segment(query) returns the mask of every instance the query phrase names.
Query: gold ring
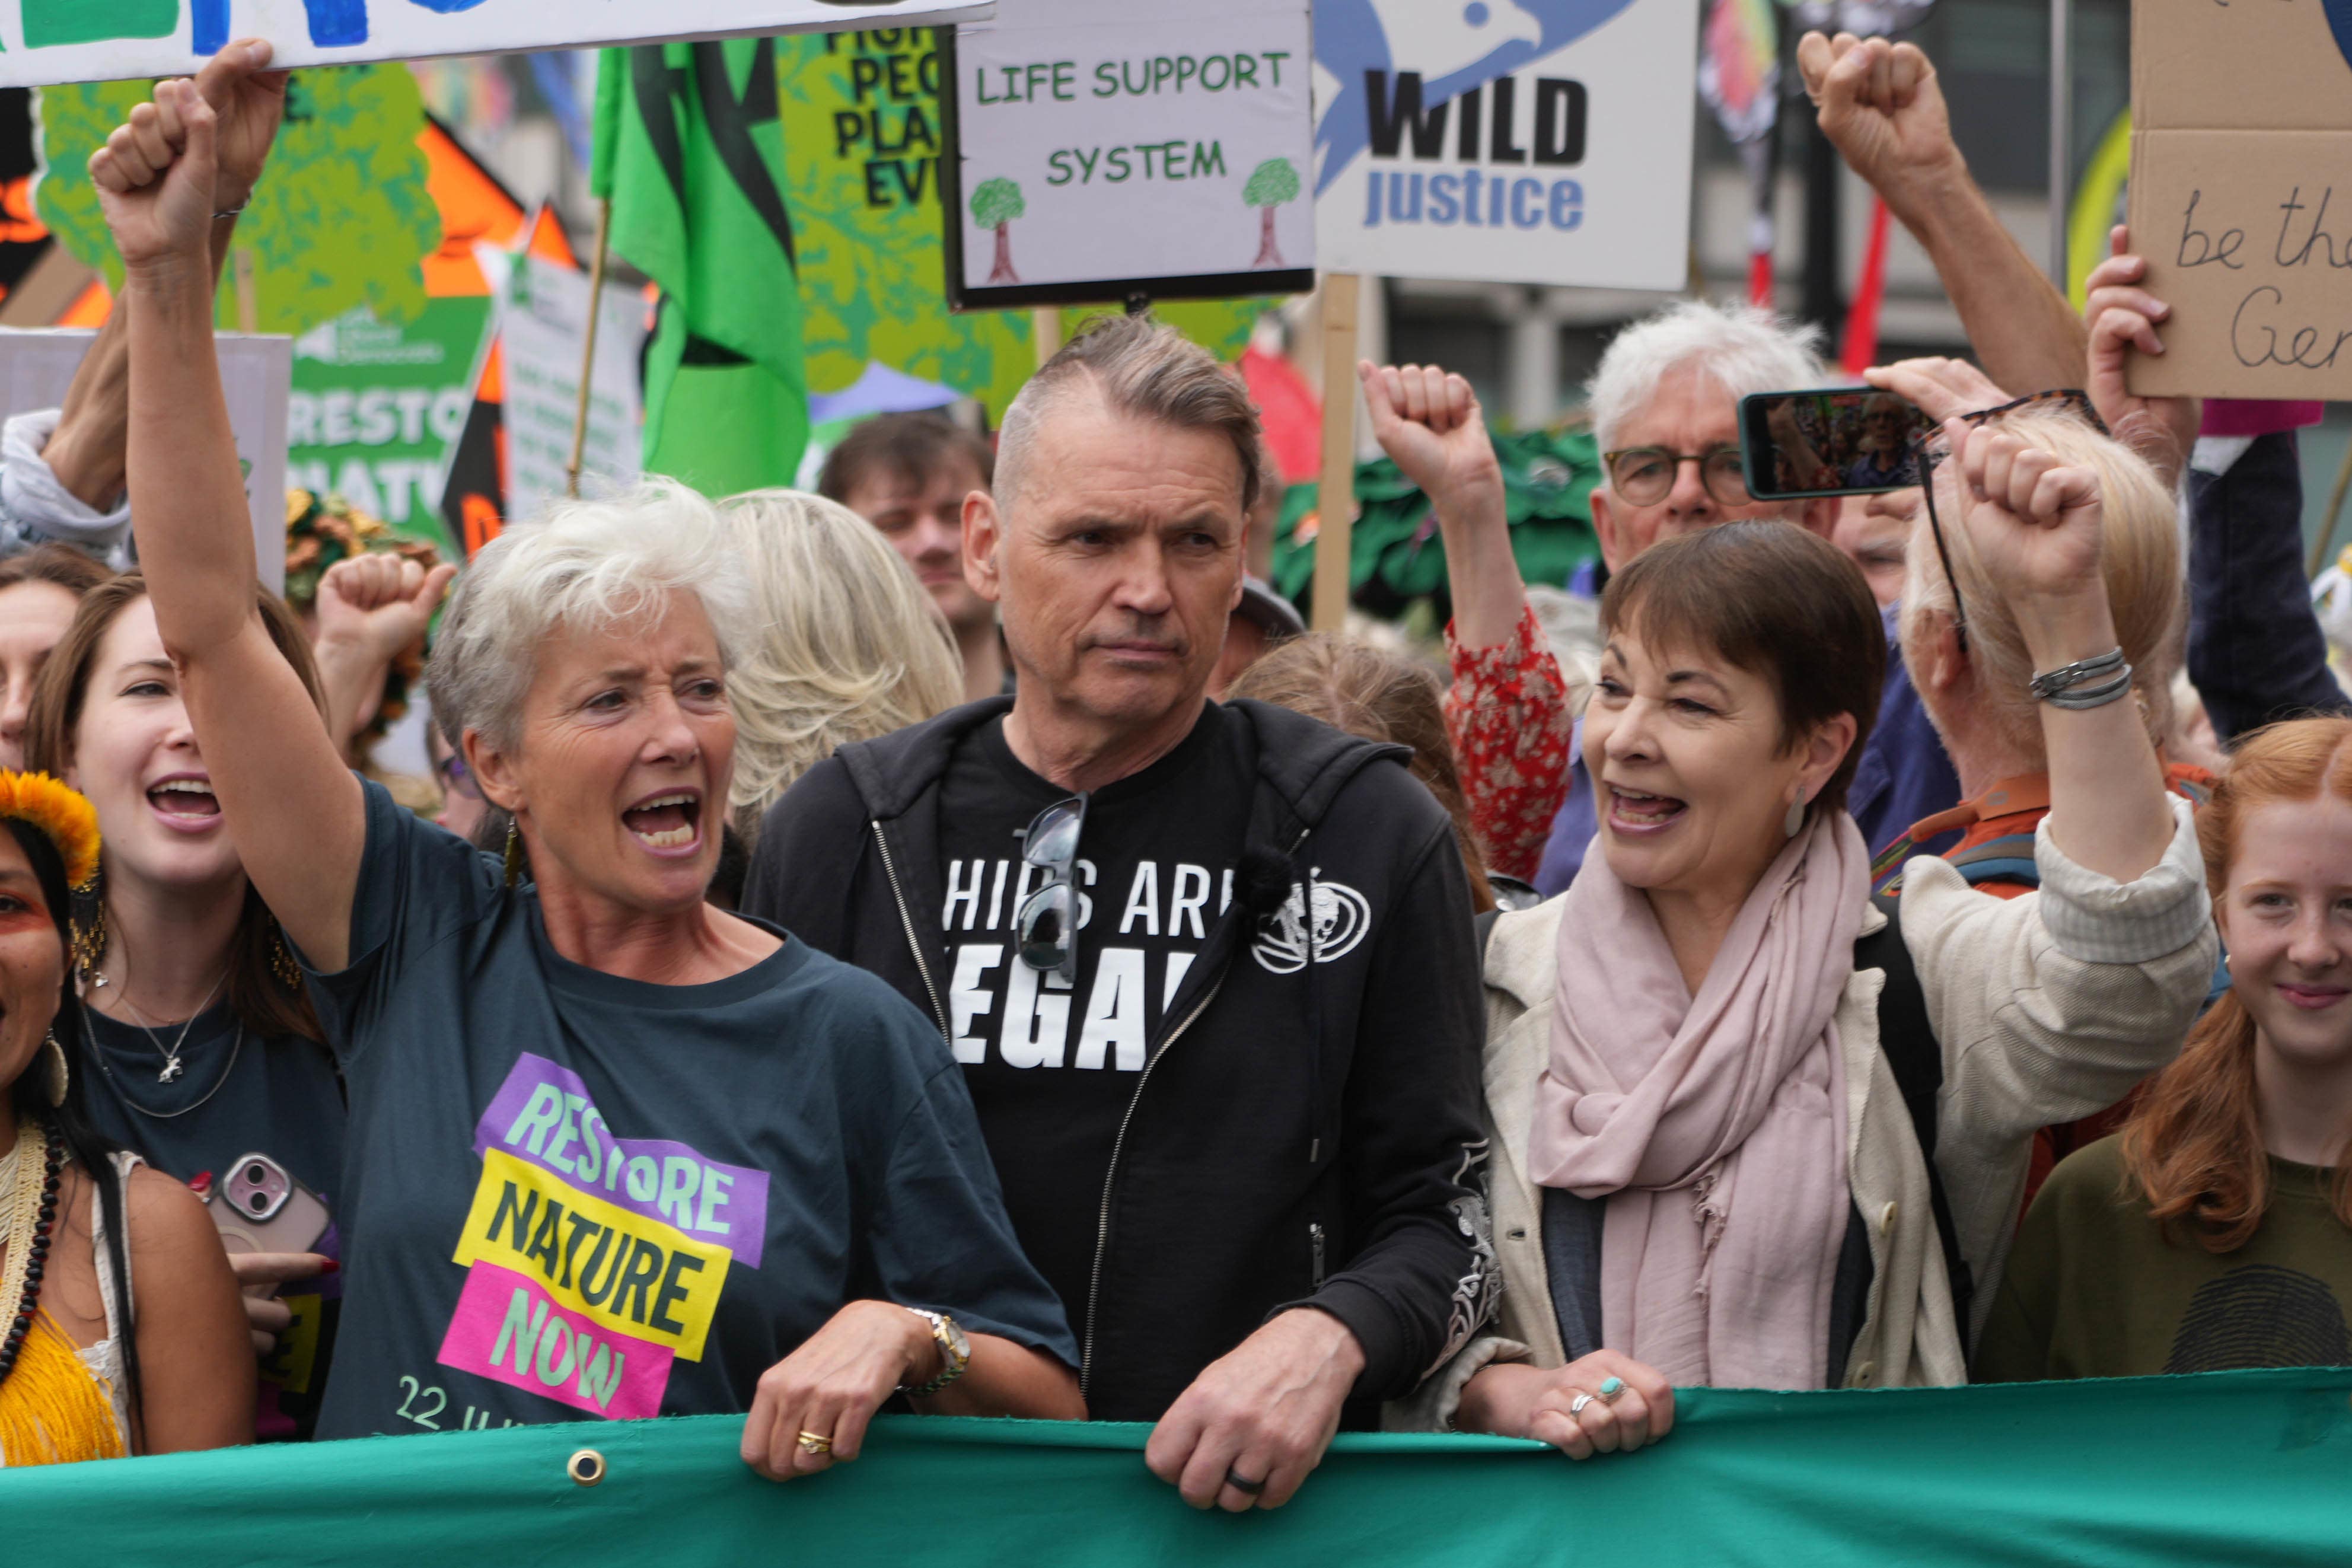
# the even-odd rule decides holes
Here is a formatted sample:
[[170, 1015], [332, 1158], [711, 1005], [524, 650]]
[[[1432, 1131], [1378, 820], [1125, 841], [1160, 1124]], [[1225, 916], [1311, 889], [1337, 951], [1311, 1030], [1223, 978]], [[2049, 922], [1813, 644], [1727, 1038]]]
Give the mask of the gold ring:
[[804, 1430], [798, 1433], [797, 1443], [803, 1450], [814, 1456], [831, 1454], [834, 1444], [829, 1436]]

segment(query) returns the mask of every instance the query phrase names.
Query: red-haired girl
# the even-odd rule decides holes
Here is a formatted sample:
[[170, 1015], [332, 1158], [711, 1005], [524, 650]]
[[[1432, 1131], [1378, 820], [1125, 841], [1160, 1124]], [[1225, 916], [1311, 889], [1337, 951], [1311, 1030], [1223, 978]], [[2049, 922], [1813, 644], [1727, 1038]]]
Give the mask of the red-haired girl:
[[2030, 1209], [1977, 1356], [1979, 1381], [2048, 1379], [2352, 1363], [2352, 720], [2324, 717], [2276, 724], [2245, 739], [2198, 824], [2216, 919], [2227, 944], [2232, 988], [2192, 1031], [2182, 1056], [2153, 1081], [2124, 1131], [2064, 1160]]

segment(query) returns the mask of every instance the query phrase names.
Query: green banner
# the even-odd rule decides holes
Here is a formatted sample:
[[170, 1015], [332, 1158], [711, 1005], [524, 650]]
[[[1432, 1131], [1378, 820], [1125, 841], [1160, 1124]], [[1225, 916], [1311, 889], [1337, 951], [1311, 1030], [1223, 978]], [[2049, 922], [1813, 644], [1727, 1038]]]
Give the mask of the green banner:
[[289, 406], [288, 485], [321, 495], [338, 494], [355, 508], [408, 534], [431, 541], [451, 559], [457, 552], [438, 511], [446, 450], [463, 427], [473, 401], [472, 374], [493, 303], [486, 295], [429, 300], [415, 320], [404, 324], [383, 321], [362, 306], [296, 339]]
[[[442, 222], [428, 186], [429, 159], [416, 142], [425, 119], [419, 89], [406, 65], [395, 63], [302, 70], [289, 80], [284, 122], [232, 248], [252, 256], [259, 331], [300, 333], [362, 306], [390, 324], [414, 321], [427, 304], [419, 263], [442, 243]], [[137, 80], [46, 88], [38, 95], [44, 171], [37, 187], [38, 214], [68, 252], [120, 287], [123, 272], [87, 169], [87, 159], [152, 91], [152, 82]], [[224, 279], [217, 320], [226, 328], [237, 321], [233, 269]]]
[[[2341, 1564], [2352, 1552], [2352, 1371], [2293, 1370], [1969, 1389], [1781, 1394], [1744, 1391], [1685, 1390], [1677, 1431], [1654, 1450], [1576, 1464], [1540, 1446], [1471, 1436], [1343, 1436], [1292, 1505], [1272, 1513], [1194, 1513], [1143, 1467], [1147, 1428], [908, 1417], [877, 1421], [860, 1460], [782, 1487], [757, 1479], [736, 1458], [741, 1422], [730, 1417], [534, 1426], [0, 1471], [0, 1518], [26, 1552], [63, 1562], [202, 1568], [261, 1562], [415, 1568], [416, 1564], [782, 1563], [835, 1568], [871, 1564], [1219, 1564], [1219, 1568], [1465, 1564], [1717, 1568], [1723, 1563], [1981, 1565]], [[580, 1486], [566, 1468], [583, 1447], [601, 1457], [600, 1483]]]

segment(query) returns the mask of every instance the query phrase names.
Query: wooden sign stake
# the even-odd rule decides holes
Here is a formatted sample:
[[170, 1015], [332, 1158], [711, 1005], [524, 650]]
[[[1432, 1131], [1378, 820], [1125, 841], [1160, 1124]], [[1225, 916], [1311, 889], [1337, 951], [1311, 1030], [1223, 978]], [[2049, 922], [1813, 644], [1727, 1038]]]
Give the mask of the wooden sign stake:
[[1314, 630], [1337, 632], [1343, 628], [1350, 591], [1350, 549], [1354, 508], [1355, 430], [1360, 277], [1352, 272], [1326, 273], [1322, 283], [1321, 321], [1323, 360], [1322, 461], [1319, 489], [1311, 623]]
[[[590, 414], [593, 367], [601, 315], [602, 292], [607, 268], [613, 201], [609, 197], [600, 201], [592, 266], [590, 296], [572, 442], [566, 469], [566, 494], [577, 499]], [[516, 266], [528, 266], [528, 250], [515, 258]]]
[[252, 251], [248, 248], [238, 248], [233, 252], [233, 279], [239, 332], [250, 335], [259, 331], [257, 268]]
[[1032, 311], [1033, 330], [1036, 364], [1041, 369], [1062, 346], [1062, 313], [1059, 307], [1039, 307]]

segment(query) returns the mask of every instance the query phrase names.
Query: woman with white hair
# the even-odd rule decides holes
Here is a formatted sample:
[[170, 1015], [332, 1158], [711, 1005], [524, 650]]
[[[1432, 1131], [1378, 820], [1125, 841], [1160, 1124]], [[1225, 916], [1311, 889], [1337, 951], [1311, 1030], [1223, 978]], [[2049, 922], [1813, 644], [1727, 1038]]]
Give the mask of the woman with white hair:
[[930, 718], [961, 700], [963, 672], [946, 620], [885, 535], [845, 506], [814, 494], [775, 488], [732, 497], [720, 509], [724, 525], [744, 566], [761, 631], [742, 662], [730, 673], [729, 697], [740, 736], [730, 805], [735, 827], [749, 844], [762, 815], [801, 775], [845, 744], [877, 737]]
[[252, 539], [213, 345], [206, 247], [215, 200], [213, 114], [185, 83], [164, 81], [90, 163], [132, 284], [130, 489], [157, 620], [243, 864], [299, 950], [350, 1090], [345, 1314], [320, 1436], [748, 1410], [742, 1456], [780, 1479], [856, 1456], [869, 1416], [897, 1392], [934, 1411], [1060, 1417], [1082, 1415], [1064, 1314], [1015, 1242], [958, 1070], [934, 1030], [887, 987], [767, 927], [706, 904], [736, 742], [726, 683], [751, 639], [749, 595], [712, 508], [675, 486], [562, 508], [483, 550], [448, 607], [430, 684], [486, 796], [510, 813], [537, 879], [528, 884], [352, 775], [254, 607]]

